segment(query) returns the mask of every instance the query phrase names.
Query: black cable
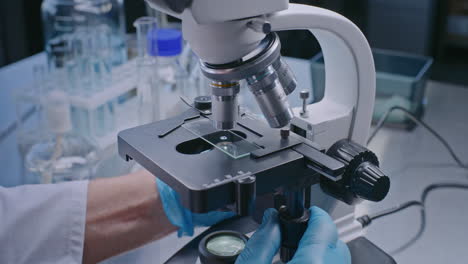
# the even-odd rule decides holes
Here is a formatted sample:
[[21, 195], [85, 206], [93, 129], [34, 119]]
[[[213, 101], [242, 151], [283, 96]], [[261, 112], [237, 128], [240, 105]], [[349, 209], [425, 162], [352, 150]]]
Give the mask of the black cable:
[[368, 140], [367, 144], [370, 144], [387, 120], [391, 112], [398, 110], [403, 112], [407, 117], [417, 124], [423, 127], [427, 130], [441, 142], [448, 151], [451, 156], [457, 164], [459, 166], [464, 169], [468, 169], [468, 164], [464, 164], [461, 160], [456, 154], [453, 149], [443, 137], [437, 132], [427, 124], [423, 121], [419, 119], [406, 109], [402, 107], [398, 106], [393, 106], [385, 112], [383, 116], [378, 120], [376, 127], [370, 136]]
[[411, 201], [404, 203], [388, 209], [383, 210], [370, 216], [370, 217], [371, 220], [375, 220], [382, 217], [389, 215], [394, 214], [401, 211], [413, 206], [417, 206], [421, 207], [422, 210], [424, 210], [424, 205], [422, 202], [416, 201]]
[[[394, 207], [386, 209], [371, 215], [365, 215], [356, 219], [361, 223], [363, 227], [370, 225], [372, 221], [383, 217], [397, 213], [411, 207], [416, 206], [421, 207], [421, 224], [416, 235], [407, 242], [392, 252], [392, 254], [396, 254], [405, 250], [415, 243], [423, 235], [426, 225], [426, 217], [425, 204], [427, 197], [431, 191], [438, 189], [449, 188], [468, 189], [468, 185], [453, 183], [441, 183], [437, 184], [431, 184], [424, 189], [420, 201], [409, 201]], [[391, 112], [398, 110], [403, 112], [410, 120], [423, 127], [427, 130], [441, 142], [448, 151], [451, 156], [457, 164], [459, 166], [464, 169], [468, 169], [468, 165], [463, 163], [445, 139], [431, 127], [423, 121], [419, 119], [406, 109], [399, 106], [394, 106], [387, 110], [377, 123], [376, 127], [369, 138], [368, 144], [372, 141], [388, 119]]]
[[425, 205], [428, 195], [433, 191], [439, 189], [468, 189], [468, 184], [452, 183], [436, 183], [428, 186], [423, 190], [420, 201], [412, 200], [414, 201], [409, 201], [391, 208], [383, 210], [379, 212], [369, 215], [364, 215], [356, 219], [361, 223], [363, 228], [366, 227], [372, 223], [372, 221], [383, 217], [397, 213], [411, 207], [416, 206], [421, 207], [421, 224], [418, 231], [416, 235], [407, 242], [390, 253], [392, 254], [396, 254], [401, 252], [405, 250], [415, 243], [421, 237], [424, 232], [426, 225], [426, 205]]

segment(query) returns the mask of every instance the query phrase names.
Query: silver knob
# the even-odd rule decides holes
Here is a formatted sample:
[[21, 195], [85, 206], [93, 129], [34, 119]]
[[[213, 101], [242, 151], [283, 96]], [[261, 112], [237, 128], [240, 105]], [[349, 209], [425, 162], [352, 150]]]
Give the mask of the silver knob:
[[307, 106], [308, 102], [307, 102], [310, 95], [310, 92], [306, 90], [304, 90], [300, 92], [300, 97], [302, 100], [303, 101], [301, 115], [303, 117], [307, 117], [308, 115], [307, 110]]
[[271, 23], [268, 21], [260, 19], [254, 19], [256, 20], [252, 20], [247, 23], [247, 26], [253, 30], [260, 33], [268, 34], [271, 32], [272, 26], [271, 28]]

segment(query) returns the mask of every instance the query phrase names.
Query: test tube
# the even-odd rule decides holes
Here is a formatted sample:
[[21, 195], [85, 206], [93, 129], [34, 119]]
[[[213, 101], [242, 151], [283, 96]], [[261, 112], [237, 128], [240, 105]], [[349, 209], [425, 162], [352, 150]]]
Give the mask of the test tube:
[[137, 87], [139, 123], [144, 124], [152, 122], [159, 119], [159, 111], [156, 111], [158, 105], [159, 93], [158, 89], [154, 89], [154, 79], [156, 75], [156, 57], [150, 55], [149, 50], [156, 48], [149, 45], [153, 45], [153, 43], [148, 41], [148, 35], [152, 32], [157, 29], [157, 20], [153, 17], [141, 17], [134, 22], [134, 26], [136, 27], [137, 37], [137, 56], [136, 60], [137, 64]]
[[98, 92], [103, 90], [104, 84], [103, 82], [105, 73], [105, 69], [104, 64], [102, 47], [100, 47], [100, 37], [99, 30], [93, 29], [91, 32], [91, 40], [92, 49], [91, 66], [91, 70], [93, 85], [93, 93]]
[[81, 87], [80, 88], [82, 95], [89, 96], [92, 94], [93, 88], [94, 83], [92, 77], [93, 76], [92, 71], [92, 60], [91, 62], [93, 56], [92, 52], [93, 48], [92, 42], [92, 37], [88, 29], [84, 29], [81, 33], [78, 37], [79, 37], [82, 44], [82, 57], [80, 65]]
[[97, 27], [95, 32], [96, 36], [94, 37], [96, 49], [96, 56], [95, 56], [98, 60], [98, 67], [95, 71], [97, 75], [97, 81], [99, 85], [99, 90], [105, 89], [107, 87], [111, 84], [111, 78], [112, 64], [113, 66], [112, 60], [111, 33], [111, 29], [106, 25], [102, 25]]
[[153, 17], [142, 17], [137, 19], [134, 23], [134, 27], [136, 28], [137, 38], [137, 49], [138, 59], [142, 59], [150, 57], [148, 52], [150, 48], [149, 43], [147, 39], [147, 37], [149, 33], [157, 28], [157, 19]]
[[69, 85], [68, 94], [71, 95], [75, 95], [79, 93], [80, 81], [79, 62], [80, 64], [80, 50], [82, 49], [81, 45], [82, 45], [81, 41], [77, 38], [75, 34], [71, 35], [69, 40], [70, 50], [67, 61], [65, 66], [67, 71], [68, 81]]

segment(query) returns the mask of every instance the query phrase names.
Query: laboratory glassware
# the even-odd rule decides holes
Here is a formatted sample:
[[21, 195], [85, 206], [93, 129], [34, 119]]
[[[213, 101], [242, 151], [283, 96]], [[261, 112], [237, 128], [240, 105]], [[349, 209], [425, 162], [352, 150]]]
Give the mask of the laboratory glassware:
[[55, 74], [54, 78], [67, 87], [67, 92], [74, 93], [84, 93], [90, 95], [95, 90], [103, 89], [106, 85], [112, 68], [125, 62], [127, 58], [127, 54], [125, 44], [124, 17], [123, 0], [45, 0], [41, 5], [44, 31], [45, 49], [47, 55], [49, 68]]
[[150, 33], [157, 30], [157, 20], [153, 17], [142, 17], [133, 22], [136, 29], [137, 37], [137, 56], [136, 60], [137, 72], [137, 87], [138, 109], [138, 117], [140, 125], [152, 122], [159, 119], [158, 103], [159, 99], [157, 92], [154, 88], [157, 76], [156, 74], [157, 60], [156, 56], [150, 53], [151, 45], [158, 44], [155, 42], [150, 42], [148, 37]]
[[186, 69], [182, 67], [179, 61], [179, 57], [182, 51], [183, 44], [181, 31], [176, 29], [160, 29], [151, 31], [148, 37], [149, 43], [154, 43], [150, 46], [149, 53], [153, 56], [157, 56], [156, 65], [156, 83], [154, 88], [159, 96], [159, 103], [157, 107], [159, 110], [159, 119], [166, 119], [178, 115], [188, 108], [180, 98], [181, 96], [191, 101], [196, 97], [189, 85], [189, 77]]
[[32, 146], [44, 139], [45, 135], [45, 128], [43, 120], [43, 111], [39, 99], [42, 92], [46, 91], [46, 68], [44, 64], [33, 65], [33, 81], [31, 86], [15, 90], [14, 94], [16, 115], [16, 137], [18, 150], [20, 155], [21, 167], [21, 183], [26, 184], [34, 182], [27, 170], [24, 170], [25, 166], [24, 162], [27, 154]]
[[90, 179], [94, 174], [95, 167], [98, 160], [98, 152], [92, 144], [84, 138], [72, 132], [72, 128], [69, 99], [66, 93], [59, 89], [55, 88], [39, 96], [40, 104], [43, 111], [43, 118], [42, 122], [46, 128], [46, 132], [44, 136], [30, 147], [25, 157], [25, 166], [29, 172], [37, 175], [37, 182], [44, 183], [53, 183], [65, 181]]

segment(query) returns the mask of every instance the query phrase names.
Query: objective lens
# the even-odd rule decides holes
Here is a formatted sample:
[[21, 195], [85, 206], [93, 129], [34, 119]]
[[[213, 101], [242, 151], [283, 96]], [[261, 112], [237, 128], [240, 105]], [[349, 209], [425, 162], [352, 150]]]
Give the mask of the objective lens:
[[273, 67], [269, 66], [265, 71], [256, 74], [246, 79], [252, 93], [253, 93], [259, 106], [271, 128], [280, 128], [288, 125], [293, 116], [293, 114], [290, 108], [285, 91], [278, 79], [278, 76]]
[[287, 95], [291, 94], [296, 88], [297, 86], [297, 81], [292, 71], [287, 63], [283, 61], [280, 56], [272, 65], [273, 67], [277, 73], [278, 74], [278, 78], [280, 82], [283, 87], [286, 94]]
[[233, 128], [238, 116], [238, 94], [240, 90], [240, 86], [238, 82], [217, 82], [213, 81], [211, 84], [212, 90], [212, 118], [215, 128], [224, 130], [228, 130]]

